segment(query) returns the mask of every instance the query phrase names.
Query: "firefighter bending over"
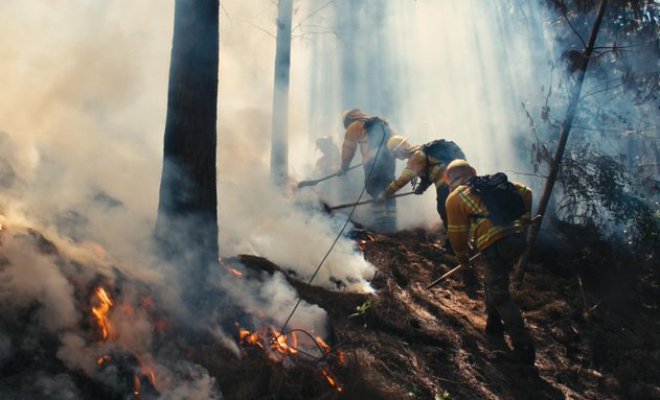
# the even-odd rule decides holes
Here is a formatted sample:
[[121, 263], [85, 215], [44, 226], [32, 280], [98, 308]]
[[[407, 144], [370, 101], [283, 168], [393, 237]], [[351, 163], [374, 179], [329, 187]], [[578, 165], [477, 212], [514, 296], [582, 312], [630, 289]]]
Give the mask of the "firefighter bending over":
[[436, 140], [423, 145], [411, 145], [404, 136], [394, 135], [387, 142], [388, 151], [397, 159], [408, 160], [405, 168], [397, 179], [390, 182], [383, 193], [384, 198], [390, 196], [415, 179], [419, 178], [414, 187], [415, 194], [422, 194], [430, 186], [434, 184], [436, 188], [436, 209], [442, 221], [446, 233], [447, 226], [447, 214], [445, 206], [445, 202], [449, 194], [449, 188], [442, 178], [446, 167], [452, 160], [466, 157], [461, 149], [452, 141]]
[[[448, 234], [459, 262], [465, 265], [469, 263], [469, 243], [470, 238], [476, 242], [476, 250], [480, 252], [485, 265], [485, 299], [487, 316], [486, 333], [490, 335], [501, 335], [506, 331], [510, 336], [513, 346], [513, 356], [515, 360], [533, 366], [535, 359], [535, 351], [532, 338], [524, 323], [521, 312], [510, 296], [509, 289], [509, 274], [522, 253], [526, 244], [523, 232], [530, 220], [532, 193], [530, 189], [520, 184], [510, 184], [503, 173], [476, 178], [476, 170], [466, 160], [455, 160], [447, 166], [444, 176], [445, 181], [449, 186], [451, 192], [446, 202], [448, 221]], [[478, 188], [489, 186], [503, 188], [503, 184], [509, 187], [514, 201], [490, 201], [496, 197], [487, 196], [487, 191]], [[503, 223], [501, 217], [516, 200], [520, 203], [519, 211], [514, 211], [511, 217], [505, 220], [511, 222]], [[495, 212], [497, 203], [501, 205], [500, 211]], [[476, 182], [486, 182], [481, 186], [477, 186]], [[489, 181], [497, 181], [492, 186]]]
[[[377, 198], [394, 178], [395, 166], [395, 160], [386, 148], [387, 139], [392, 136], [392, 130], [387, 122], [383, 118], [369, 115], [356, 108], [346, 112], [343, 117], [343, 125], [346, 130], [341, 152], [341, 162], [339, 172], [344, 174], [348, 169], [358, 147], [361, 152], [365, 178], [364, 183], [366, 191], [372, 198]], [[381, 202], [373, 203], [372, 208], [374, 218], [373, 229], [382, 232], [393, 232], [396, 228], [396, 204], [394, 198]]]

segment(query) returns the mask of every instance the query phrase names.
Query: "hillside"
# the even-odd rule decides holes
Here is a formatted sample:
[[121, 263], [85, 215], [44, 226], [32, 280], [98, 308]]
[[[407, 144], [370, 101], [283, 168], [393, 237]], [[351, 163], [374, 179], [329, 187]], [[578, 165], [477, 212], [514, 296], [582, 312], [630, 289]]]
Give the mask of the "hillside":
[[[600, 255], [582, 257], [582, 261], [611, 265], [583, 265], [571, 272], [570, 260], [579, 249], [560, 248], [576, 242], [567, 237], [554, 249], [566, 252], [547, 263], [534, 263], [520, 290], [513, 292], [537, 341], [538, 354], [535, 368], [526, 368], [501, 357], [507, 343], [484, 336], [483, 290], [467, 290], [456, 277], [430, 290], [424, 286], [456, 264], [454, 258], [446, 254], [438, 237], [417, 229], [389, 235], [360, 232], [355, 239], [362, 242], [366, 258], [379, 268], [372, 285], [378, 290], [374, 296], [336, 293], [292, 281], [303, 298], [328, 310], [336, 344], [346, 354], [346, 364], [334, 370], [343, 389], [341, 394], [334, 393], [318, 377], [293, 371], [269, 370], [270, 378], [262, 379], [262, 386], [230, 378], [251, 373], [252, 367], [238, 366], [227, 375], [227, 364], [221, 362], [216, 368], [217, 376], [228, 376], [224, 385], [227, 398], [284, 399], [336, 398], [363, 399], [660, 399], [660, 388], [656, 379], [660, 372], [660, 352], [657, 280], [636, 281], [631, 267], [624, 273], [627, 279], [612, 280], [606, 271], [614, 271], [627, 260], [612, 258], [615, 252], [605, 253], [605, 244], [597, 241], [590, 244], [601, 248], [584, 248], [582, 252], [601, 251]], [[241, 260], [254, 268], [262, 268], [266, 260], [245, 257]], [[589, 270], [602, 272], [593, 276], [587, 275]], [[586, 274], [578, 279], [577, 271]]]
[[[238, 325], [241, 312], [230, 304], [213, 303], [216, 314], [221, 314], [233, 345], [223, 346], [217, 336], [183, 323], [160, 311], [152, 289], [136, 282], [119, 265], [91, 266], [89, 257], [74, 253], [32, 229], [3, 228], [1, 235], [3, 294], [0, 304], [0, 391], [5, 399], [138, 399], [202, 399], [213, 398], [236, 399], [506, 399], [660, 399], [660, 347], [659, 290], [657, 276], [632, 267], [628, 260], [599, 240], [588, 241], [583, 232], [568, 230], [540, 255], [547, 261], [532, 264], [521, 289], [513, 292], [537, 341], [538, 357], [534, 368], [524, 367], [506, 359], [507, 343], [484, 335], [483, 291], [466, 288], [456, 276], [429, 291], [424, 287], [456, 263], [440, 244], [443, 239], [420, 229], [384, 235], [361, 230], [352, 231], [355, 242], [378, 270], [372, 281], [375, 294], [359, 294], [328, 290], [302, 283], [289, 273], [287, 279], [304, 301], [324, 308], [328, 315], [328, 342], [319, 342], [321, 357], [295, 355], [291, 341], [279, 356], [267, 340], [261, 346], [248, 344], [249, 332]], [[43, 300], [59, 301], [45, 289], [35, 300], [25, 304], [6, 296], [18, 282], [7, 277], [18, 249], [29, 252], [22, 260], [37, 263], [27, 268], [40, 271], [37, 279], [52, 281], [56, 269], [67, 279], [80, 320], [73, 323], [78, 340], [52, 327], [66, 317]], [[224, 279], [258, 280], [281, 271], [280, 267], [263, 258], [246, 255], [223, 261], [225, 267], [238, 266], [245, 272]], [[102, 305], [93, 294], [99, 285], [107, 287], [109, 299], [134, 298], [133, 304]], [[98, 332], [102, 321], [114, 323], [107, 332]], [[138, 328], [148, 332], [149, 341], [140, 340]], [[581, 235], [583, 246], [575, 249], [576, 235]], [[135, 343], [145, 342], [148, 352]]]

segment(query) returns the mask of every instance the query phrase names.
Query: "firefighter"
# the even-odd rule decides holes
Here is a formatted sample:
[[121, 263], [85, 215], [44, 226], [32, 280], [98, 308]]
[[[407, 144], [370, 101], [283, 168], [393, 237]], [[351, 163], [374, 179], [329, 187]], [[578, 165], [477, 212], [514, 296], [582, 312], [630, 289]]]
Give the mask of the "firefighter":
[[500, 336], [506, 331], [510, 336], [513, 346], [513, 356], [515, 360], [533, 366], [535, 359], [535, 350], [531, 335], [525, 326], [521, 311], [513, 301], [509, 292], [509, 274], [525, 248], [524, 230], [529, 223], [532, 197], [531, 190], [523, 185], [514, 183], [523, 200], [526, 212], [513, 222], [504, 226], [495, 225], [488, 219], [483, 216], [489, 214], [482, 200], [469, 185], [470, 180], [477, 175], [475, 170], [466, 160], [454, 160], [447, 167], [443, 176], [450, 189], [450, 194], [446, 202], [448, 218], [448, 234], [458, 261], [462, 264], [469, 265], [470, 239], [477, 251], [481, 252], [485, 267], [485, 302], [487, 315], [486, 334]]
[[323, 154], [317, 160], [315, 164], [315, 172], [320, 176], [328, 175], [336, 171], [340, 158], [340, 153], [338, 148], [330, 136], [323, 136], [316, 139], [315, 143], [317, 149]]
[[[364, 173], [364, 183], [366, 192], [374, 199], [380, 195], [394, 178], [395, 166], [395, 160], [386, 147], [387, 140], [392, 134], [392, 130], [387, 122], [383, 118], [369, 115], [356, 108], [343, 113], [343, 125], [346, 130], [341, 151], [341, 160], [339, 173], [343, 174], [347, 171], [358, 147], [361, 151]], [[373, 204], [372, 208], [374, 219], [372, 226], [374, 230], [382, 232], [393, 232], [396, 227], [396, 206], [395, 199], [391, 198]]]
[[[435, 184], [436, 190], [436, 209], [443, 223], [444, 228], [446, 233], [447, 221], [447, 214], [445, 206], [445, 202], [449, 194], [449, 189], [442, 178], [446, 167], [446, 163], [427, 154], [424, 150], [424, 146], [412, 145], [404, 137], [397, 135], [393, 135], [387, 142], [388, 151], [396, 158], [402, 160], [408, 160], [405, 168], [397, 179], [390, 182], [383, 193], [383, 197], [387, 197], [392, 195], [414, 179], [419, 178], [419, 182], [415, 184], [414, 189], [415, 193], [421, 195], [430, 185]], [[448, 246], [444, 246], [450, 250]]]

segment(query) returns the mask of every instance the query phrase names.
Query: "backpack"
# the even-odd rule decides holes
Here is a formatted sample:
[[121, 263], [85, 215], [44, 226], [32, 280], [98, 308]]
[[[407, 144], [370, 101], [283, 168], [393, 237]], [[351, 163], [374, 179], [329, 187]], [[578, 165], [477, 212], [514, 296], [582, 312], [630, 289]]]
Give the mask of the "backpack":
[[477, 196], [481, 198], [487, 210], [488, 215], [483, 217], [488, 219], [495, 225], [504, 226], [510, 224], [522, 215], [527, 211], [522, 196], [514, 184], [508, 181], [506, 174], [500, 172], [492, 175], [477, 176], [472, 178], [467, 184]]
[[442, 139], [438, 139], [422, 145], [422, 149], [426, 155], [439, 160], [445, 165], [456, 159], [466, 159], [465, 155], [458, 145], [452, 141]]

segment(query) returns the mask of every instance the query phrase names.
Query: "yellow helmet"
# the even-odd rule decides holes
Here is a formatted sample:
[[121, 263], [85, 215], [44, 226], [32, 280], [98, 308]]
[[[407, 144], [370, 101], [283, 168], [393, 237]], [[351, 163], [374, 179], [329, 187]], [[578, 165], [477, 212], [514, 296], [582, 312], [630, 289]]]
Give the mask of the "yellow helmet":
[[345, 111], [342, 117], [343, 125], [346, 130], [350, 124], [356, 120], [363, 119], [368, 119], [370, 116], [357, 108], [353, 108]]
[[407, 138], [404, 137], [399, 135], [392, 135], [387, 141], [386, 145], [388, 149], [392, 154], [407, 142]]
[[449, 184], [453, 181], [460, 178], [467, 177], [476, 176], [476, 171], [466, 160], [462, 159], [457, 159], [450, 162], [447, 166], [444, 172], [443, 179], [445, 183]]

